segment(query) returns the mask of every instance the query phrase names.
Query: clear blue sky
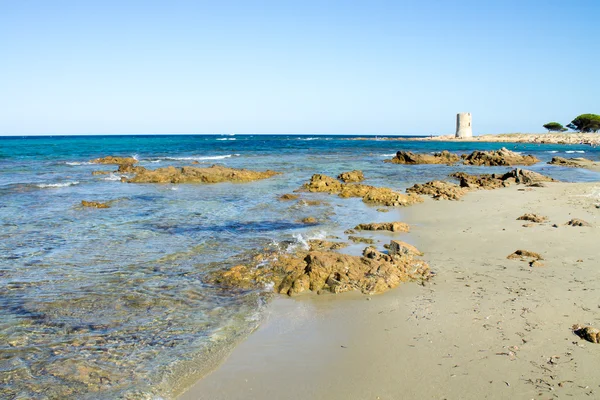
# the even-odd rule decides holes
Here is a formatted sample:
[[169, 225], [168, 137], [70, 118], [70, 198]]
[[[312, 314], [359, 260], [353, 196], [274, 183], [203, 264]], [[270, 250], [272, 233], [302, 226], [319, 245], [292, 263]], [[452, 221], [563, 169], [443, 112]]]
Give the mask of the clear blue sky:
[[0, 0], [0, 134], [153, 133], [341, 133], [410, 134], [453, 133], [456, 112], [471, 111], [475, 133], [542, 131], [541, 124], [554, 120], [565, 124], [582, 112], [600, 113], [600, 30], [598, 26], [600, 0], [498, 1], [310, 1], [122, 1]]

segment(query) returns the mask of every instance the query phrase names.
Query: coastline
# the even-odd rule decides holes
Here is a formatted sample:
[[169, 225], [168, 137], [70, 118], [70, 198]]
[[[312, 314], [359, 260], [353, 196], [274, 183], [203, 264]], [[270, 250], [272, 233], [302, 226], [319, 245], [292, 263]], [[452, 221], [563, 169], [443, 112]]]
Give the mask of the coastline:
[[[396, 398], [399, 392], [406, 398], [530, 398], [549, 393], [579, 396], [594, 393], [595, 346], [574, 336], [570, 327], [577, 323], [597, 325], [588, 293], [600, 289], [600, 272], [591, 268], [598, 259], [595, 240], [598, 230], [600, 183], [552, 183], [546, 187], [521, 190], [516, 187], [470, 193], [460, 202], [430, 200], [405, 209], [406, 221], [413, 226], [412, 232], [404, 237], [421, 249], [438, 276], [423, 286], [408, 283], [381, 295], [369, 297], [355, 293], [275, 299], [269, 307], [269, 314], [259, 329], [236, 347], [220, 367], [193, 385], [178, 399], [321, 398]], [[545, 266], [533, 268], [526, 263], [505, 258], [519, 248], [542, 253]], [[549, 217], [549, 222], [528, 227], [515, 219], [528, 211]], [[574, 227], [563, 225], [572, 218], [581, 218], [591, 223], [593, 227]]]
[[[494, 134], [487, 134], [476, 136], [469, 138], [456, 138], [455, 135], [443, 135], [411, 138], [395, 137], [389, 137], [377, 138], [377, 140], [402, 141], [426, 141], [449, 142], [474, 142], [507, 143], [526, 143], [549, 144], [583, 144], [595, 146], [600, 145], [600, 134], [594, 133], [580, 133], [574, 132], [572, 133], [516, 133]], [[359, 138], [353, 138], [348, 140], [374, 140], [373, 138], [361, 137]]]

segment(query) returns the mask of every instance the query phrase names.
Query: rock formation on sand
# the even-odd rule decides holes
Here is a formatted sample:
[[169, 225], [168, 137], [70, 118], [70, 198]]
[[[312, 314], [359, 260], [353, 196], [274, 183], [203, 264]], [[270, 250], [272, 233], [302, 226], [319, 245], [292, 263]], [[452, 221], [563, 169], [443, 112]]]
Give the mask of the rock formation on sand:
[[591, 224], [583, 220], [576, 218], [574, 218], [567, 222], [566, 225], [580, 227], [590, 227], [591, 225]]
[[264, 171], [254, 171], [243, 169], [235, 169], [217, 165], [213, 165], [207, 168], [189, 167], [178, 168], [171, 166], [154, 170], [143, 169], [136, 174], [133, 178], [125, 180], [129, 183], [207, 183], [232, 182], [237, 183], [248, 182], [272, 177], [278, 173], [270, 170]]
[[376, 242], [373, 239], [350, 235], [349, 237], [348, 235], [348, 240], [350, 240], [355, 243], [362, 243], [369, 244], [373, 244]]
[[103, 203], [94, 201], [87, 201], [83, 200], [80, 204], [84, 207], [97, 208], [103, 209], [106, 208], [110, 208], [110, 207], [107, 203]]
[[380, 188], [367, 185], [352, 183], [346, 184], [326, 175], [316, 174], [312, 176], [310, 181], [302, 187], [311, 192], [323, 192], [333, 194], [337, 194], [341, 197], [347, 198], [352, 197], [361, 197], [365, 203], [376, 205], [391, 206], [406, 206], [422, 202], [422, 198], [414, 194], [404, 194], [396, 192], [388, 188]]
[[383, 223], [366, 223], [357, 225], [354, 229], [357, 230], [382, 231], [401, 232], [409, 232], [411, 227], [407, 224], [402, 222], [385, 222]]
[[95, 159], [90, 161], [91, 163], [102, 164], [110, 164], [121, 165], [128, 164], [132, 165], [137, 163], [139, 161], [138, 160], [132, 157], [105, 156], [107, 157], [103, 157]]
[[527, 155], [523, 156], [515, 152], [509, 150], [503, 147], [499, 150], [493, 151], [475, 151], [468, 155], [463, 155], [463, 164], [467, 165], [488, 166], [502, 166], [525, 165], [531, 165], [539, 162], [540, 160], [531, 155]]
[[413, 280], [428, 280], [431, 274], [427, 263], [407, 254], [390, 255], [378, 251], [372, 247], [366, 247], [360, 257], [329, 251], [301, 251], [294, 254], [281, 254], [268, 265], [261, 268], [251, 268], [243, 266], [236, 266], [226, 271], [214, 273], [209, 280], [222, 285], [246, 288], [260, 286], [272, 281], [276, 292], [291, 296], [310, 291], [318, 293], [327, 292], [337, 293], [358, 290], [365, 294], [375, 294], [384, 292], [397, 286], [401, 283]]
[[456, 163], [460, 158], [459, 156], [448, 151], [444, 149], [444, 151], [432, 154], [418, 154], [408, 151], [398, 151], [395, 157], [389, 160], [384, 160], [385, 162], [399, 164], [408, 164], [412, 165], [419, 164], [448, 164], [448, 165]]
[[490, 174], [472, 175], [462, 172], [458, 172], [450, 175], [450, 176], [459, 180], [460, 182], [460, 186], [471, 189], [494, 189], [508, 186], [513, 183], [524, 184], [530, 186], [537, 185], [543, 182], [555, 182], [556, 180], [550, 177], [531, 171], [517, 168], [504, 174]]
[[593, 343], [600, 343], [600, 330], [596, 328], [589, 326], [583, 326], [579, 324], [575, 324], [572, 328], [573, 332], [578, 336], [583, 339]]
[[517, 250], [508, 256], [507, 255], [507, 259], [519, 260], [520, 261], [528, 262], [531, 267], [541, 267], [545, 265], [539, 261], [544, 259], [540, 254], [526, 250]]
[[589, 168], [600, 168], [600, 162], [595, 162], [586, 158], [573, 158], [553, 157], [551, 161], [547, 164], [562, 166], [566, 167]]
[[527, 213], [517, 218], [517, 220], [522, 220], [529, 221], [537, 223], [542, 223], [546, 221], [547, 221], [547, 217], [538, 215], [537, 214]]
[[453, 183], [438, 180], [420, 184], [416, 184], [406, 190], [407, 193], [412, 193], [422, 195], [429, 195], [438, 200], [442, 199], [451, 200], [457, 200], [467, 193], [468, 189]]
[[341, 173], [337, 178], [345, 183], [354, 182], [359, 182], [365, 180], [364, 175], [362, 171], [357, 170], [353, 170], [353, 171]]
[[424, 254], [414, 246], [405, 242], [396, 240], [392, 240], [388, 247], [390, 255], [398, 255], [396, 254], [402, 255], [421, 256]]

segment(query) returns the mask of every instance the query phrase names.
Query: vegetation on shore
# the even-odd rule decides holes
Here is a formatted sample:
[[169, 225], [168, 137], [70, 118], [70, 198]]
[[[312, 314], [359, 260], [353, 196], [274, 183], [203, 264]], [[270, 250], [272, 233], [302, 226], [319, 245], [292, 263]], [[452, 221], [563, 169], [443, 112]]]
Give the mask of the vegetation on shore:
[[587, 113], [589, 114], [582, 114], [578, 116], [574, 119], [565, 127], [561, 124], [557, 122], [548, 122], [542, 126], [550, 132], [564, 132], [570, 129], [577, 132], [586, 133], [596, 132], [600, 131], [600, 115]]

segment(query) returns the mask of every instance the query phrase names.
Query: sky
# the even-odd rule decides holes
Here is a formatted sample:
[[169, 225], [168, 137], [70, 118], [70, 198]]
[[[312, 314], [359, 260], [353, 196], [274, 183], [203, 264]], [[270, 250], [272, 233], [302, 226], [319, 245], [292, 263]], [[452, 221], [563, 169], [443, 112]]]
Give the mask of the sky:
[[251, 1], [121, 1], [0, 0], [0, 135], [61, 134], [233, 133], [454, 134], [457, 112], [472, 112], [474, 133], [543, 132], [542, 124], [556, 120], [566, 125], [580, 113], [600, 113], [600, 30], [598, 24], [600, 1], [595, 0], [399, 1]]

